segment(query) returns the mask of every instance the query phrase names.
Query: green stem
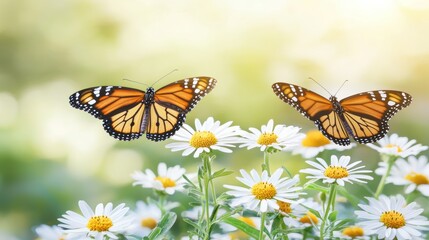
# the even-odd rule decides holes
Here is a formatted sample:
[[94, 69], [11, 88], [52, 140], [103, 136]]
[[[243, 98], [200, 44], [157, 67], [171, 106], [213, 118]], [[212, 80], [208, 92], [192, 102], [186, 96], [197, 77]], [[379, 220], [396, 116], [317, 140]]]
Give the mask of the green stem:
[[384, 158], [382, 157], [387, 158], [383, 160], [387, 163], [387, 167], [386, 171], [380, 180], [379, 184], [376, 191], [374, 195], [377, 200], [378, 198], [382, 192], [387, 178], [390, 174], [390, 172], [394, 163], [396, 159], [395, 157], [387, 156], [385, 155], [381, 157]]
[[259, 238], [257, 239], [261, 240], [264, 240], [264, 236], [263, 232], [264, 234], [265, 224], [266, 212], [262, 212], [264, 213], [261, 213], [261, 218], [260, 229]]
[[161, 211], [162, 217], [166, 212], [165, 208], [166, 202], [166, 197], [167, 197], [165, 193], [163, 192], [158, 192], [158, 197], [159, 207]]
[[264, 161], [262, 169], [267, 171], [269, 177], [270, 175], [271, 177], [269, 162], [269, 153], [267, 152], [267, 148], [264, 152]]
[[325, 232], [324, 233], [326, 223], [332, 206], [335, 204], [336, 190], [337, 184], [333, 183], [330, 187], [328, 200], [326, 208], [321, 225], [320, 230], [320, 239], [324, 240], [324, 236]]
[[206, 226], [205, 239], [210, 239], [210, 234], [211, 222], [209, 208], [209, 201], [210, 203], [209, 194], [209, 186], [210, 178], [209, 171], [210, 167], [209, 158], [207, 155], [203, 155], [203, 164], [204, 174], [203, 172], [204, 178], [204, 185], [203, 183], [204, 190], [203, 188], [204, 196], [204, 209], [206, 220]]
[[216, 207], [217, 205], [216, 190], [214, 186], [214, 183], [211, 177], [212, 177], [212, 173], [211, 168], [212, 157], [209, 156], [208, 159], [208, 172], [210, 185], [212, 197], [213, 205], [213, 207]]

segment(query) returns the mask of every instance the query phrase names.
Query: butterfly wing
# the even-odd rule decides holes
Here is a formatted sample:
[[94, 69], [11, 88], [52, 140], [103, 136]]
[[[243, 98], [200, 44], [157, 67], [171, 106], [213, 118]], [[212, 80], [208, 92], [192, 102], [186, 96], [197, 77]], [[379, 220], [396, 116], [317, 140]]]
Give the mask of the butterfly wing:
[[313, 121], [318, 128], [326, 137], [334, 142], [334, 143], [342, 145], [349, 145], [350, 141], [346, 129], [341, 120], [339, 115], [335, 112], [331, 101], [320, 95], [314, 92], [299, 86], [287, 83], [278, 82], [272, 85], [273, 91], [279, 98], [293, 107], [297, 110], [304, 116]]
[[340, 103], [344, 111], [343, 115], [345, 120], [353, 133], [353, 136], [356, 141], [360, 143], [371, 143], [377, 141], [385, 136], [389, 129], [388, 122], [390, 118], [400, 110], [410, 105], [412, 101], [412, 96], [402, 91], [384, 90], [380, 90], [376, 91], [364, 92], [346, 98], [340, 101]]
[[154, 103], [150, 106], [149, 113], [148, 122], [146, 130], [147, 138], [156, 141], [164, 140], [173, 135], [184, 123], [187, 113], [208, 93], [215, 87], [216, 81], [215, 79], [208, 77], [195, 77], [193, 78], [183, 79], [165, 86], [156, 91], [154, 97]]
[[96, 87], [84, 89], [73, 94], [69, 97], [71, 106], [84, 111], [88, 112], [97, 118], [102, 119], [104, 128], [110, 135], [119, 140], [129, 140], [138, 138], [142, 135], [142, 131], [144, 124], [143, 118], [144, 118], [146, 106], [143, 101], [145, 97], [145, 92], [140, 90], [116, 86], [99, 86], [101, 87]]

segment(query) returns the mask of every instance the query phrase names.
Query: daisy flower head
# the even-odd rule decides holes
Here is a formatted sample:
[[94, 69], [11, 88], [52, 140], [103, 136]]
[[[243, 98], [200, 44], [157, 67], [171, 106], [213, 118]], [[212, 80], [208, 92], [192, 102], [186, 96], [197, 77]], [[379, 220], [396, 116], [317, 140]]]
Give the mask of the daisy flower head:
[[[135, 181], [132, 186], [140, 185], [144, 188], [152, 188], [158, 191], [161, 191], [171, 195], [176, 191], [182, 191], [186, 181], [182, 176], [185, 174], [186, 170], [178, 165], [173, 167], [169, 167], [164, 163], [160, 162], [158, 166], [158, 172], [157, 176], [151, 169], [146, 169], [145, 172], [137, 171], [132, 174], [132, 177]], [[190, 176], [193, 177], [192, 173]]]
[[312, 158], [316, 156], [320, 153], [326, 150], [330, 150], [341, 151], [350, 149], [356, 145], [354, 142], [349, 145], [345, 146], [338, 145], [332, 142], [327, 138], [318, 130], [312, 130], [307, 132], [305, 136], [297, 147], [295, 147], [292, 153], [297, 154], [303, 155], [302, 156], [307, 159]]
[[368, 205], [364, 204], [357, 204], [362, 210], [354, 211], [358, 218], [363, 220], [358, 224], [369, 234], [377, 234], [379, 239], [391, 240], [395, 238], [399, 240], [406, 239], [414, 239], [422, 235], [421, 231], [428, 230], [429, 222], [425, 217], [420, 215], [424, 210], [418, 207], [417, 203], [413, 202], [407, 205], [407, 203], [403, 197], [399, 195], [389, 197], [381, 195], [378, 201], [376, 198], [367, 198], [369, 203]]
[[94, 212], [87, 203], [81, 200], [78, 204], [82, 213], [82, 215], [72, 211], [68, 211], [57, 220], [62, 223], [57, 226], [64, 228], [66, 233], [68, 234], [68, 239], [86, 239], [88, 236], [97, 240], [101, 240], [107, 237], [111, 239], [118, 239], [117, 234], [124, 234], [128, 229], [132, 220], [130, 216], [125, 216], [129, 209], [124, 203], [121, 204], [114, 208], [113, 207], [112, 203], [108, 203], [104, 206], [101, 202], [96, 207]]
[[320, 158], [316, 158], [317, 162], [313, 161], [307, 161], [305, 162], [314, 167], [301, 170], [300, 172], [310, 174], [310, 176], [305, 177], [308, 179], [314, 179], [314, 181], [321, 179], [325, 183], [335, 183], [339, 185], [344, 186], [345, 182], [353, 183], [353, 181], [362, 183], [366, 183], [365, 179], [366, 180], [373, 180], [372, 176], [364, 175], [373, 171], [367, 170], [360, 170], [366, 166], [357, 166], [361, 161], [350, 163], [350, 156], [341, 156], [339, 160], [337, 156], [332, 155], [330, 164], [328, 165], [324, 159]]
[[428, 149], [428, 146], [424, 146], [420, 144], [414, 144], [418, 141], [414, 140], [410, 140], [406, 137], [400, 137], [396, 134], [392, 134], [391, 136], [386, 136], [378, 141], [379, 146], [372, 144], [366, 144], [371, 148], [377, 150], [381, 154], [405, 158], [412, 155], [418, 155], [419, 153]]
[[298, 145], [301, 140], [305, 134], [299, 133], [300, 129], [299, 127], [290, 126], [282, 125], [278, 125], [274, 126], [274, 122], [271, 118], [267, 124], [262, 126], [261, 130], [254, 128], [249, 128], [250, 132], [244, 131], [240, 131], [240, 135], [242, 136], [242, 140], [239, 141], [243, 143], [238, 147], [247, 147], [247, 149], [250, 149], [258, 147], [262, 151], [264, 151], [271, 147], [278, 150], [286, 150], [294, 146]]
[[194, 158], [198, 158], [201, 153], [206, 152], [210, 152], [211, 150], [215, 150], [227, 153], [231, 153], [230, 147], [234, 147], [233, 143], [236, 143], [239, 127], [240, 126], [231, 126], [233, 121], [230, 121], [221, 125], [220, 121], [216, 121], [210, 116], [205, 122], [201, 123], [199, 119], [195, 119], [195, 130], [187, 124], [184, 124], [171, 139], [179, 141], [173, 143], [167, 144], [166, 147], [171, 149], [172, 152], [183, 151], [182, 156], [187, 156], [193, 153]]
[[368, 240], [371, 238], [370, 237], [365, 231], [362, 227], [355, 225], [357, 226], [350, 226], [345, 228], [341, 231], [335, 231], [333, 232], [333, 236], [340, 239], [344, 239], [363, 240]]
[[162, 216], [161, 210], [157, 206], [153, 204], [147, 204], [142, 201], [138, 201], [136, 204], [136, 210], [130, 214], [133, 215], [133, 219], [134, 225], [133, 223], [128, 231], [129, 234], [138, 236], [139, 237], [145, 237], [156, 227]]
[[[386, 179], [386, 183], [391, 183], [395, 185], [403, 186], [407, 186], [405, 190], [405, 194], [409, 194], [416, 190], [425, 196], [429, 196], [429, 167], [428, 160], [426, 156], [420, 156], [418, 159], [414, 156], [409, 156], [407, 160], [401, 158], [396, 161], [392, 167], [390, 174]], [[387, 162], [379, 162], [380, 167], [376, 169], [375, 173], [379, 175], [383, 175], [387, 170]]]
[[57, 226], [52, 226], [44, 225], [44, 224], [35, 228], [35, 231], [38, 237], [37, 239], [42, 240], [63, 240], [68, 239], [66, 234], [63, 229]]
[[287, 202], [290, 203], [304, 193], [300, 192], [303, 188], [296, 186], [299, 182], [299, 178], [297, 174], [293, 179], [287, 178], [281, 178], [284, 169], [279, 168], [270, 176], [268, 176], [268, 172], [264, 170], [260, 176], [255, 169], [250, 171], [250, 174], [241, 168], [240, 172], [243, 177], [236, 177], [239, 181], [247, 186], [247, 188], [243, 187], [228, 185], [224, 185], [225, 188], [232, 189], [226, 192], [228, 194], [235, 197], [231, 202], [231, 206], [236, 207], [234, 206], [244, 205], [247, 209], [252, 210], [258, 209], [258, 211], [263, 212], [271, 211], [280, 209], [277, 201]]

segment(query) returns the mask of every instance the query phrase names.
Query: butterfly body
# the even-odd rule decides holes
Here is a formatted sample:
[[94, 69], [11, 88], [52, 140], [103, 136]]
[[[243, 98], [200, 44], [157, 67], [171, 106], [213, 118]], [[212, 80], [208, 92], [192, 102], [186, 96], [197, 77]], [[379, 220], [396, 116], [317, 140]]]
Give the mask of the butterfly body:
[[136, 89], [118, 86], [103, 86], [84, 89], [73, 94], [69, 97], [71, 106], [85, 111], [91, 114], [95, 117], [103, 120], [104, 129], [112, 136], [117, 139], [126, 141], [138, 138], [145, 133], [147, 138], [154, 141], [161, 141], [170, 137], [182, 126], [185, 121], [187, 113], [192, 110], [199, 100], [212, 90], [216, 83], [215, 79], [208, 77], [194, 77], [171, 83], [157, 90], [151, 87], [143, 91]]
[[392, 90], [381, 90], [365, 92], [353, 95], [339, 101], [334, 95], [328, 99], [314, 92], [299, 86], [287, 83], [275, 83], [272, 87], [275, 94], [281, 99], [299, 111], [304, 116], [313, 121], [318, 128], [327, 138], [340, 145], [350, 145], [350, 136], [360, 143], [369, 143], [377, 141], [383, 137], [389, 131], [388, 121], [394, 114], [411, 103], [412, 99], [411, 95], [404, 92]]

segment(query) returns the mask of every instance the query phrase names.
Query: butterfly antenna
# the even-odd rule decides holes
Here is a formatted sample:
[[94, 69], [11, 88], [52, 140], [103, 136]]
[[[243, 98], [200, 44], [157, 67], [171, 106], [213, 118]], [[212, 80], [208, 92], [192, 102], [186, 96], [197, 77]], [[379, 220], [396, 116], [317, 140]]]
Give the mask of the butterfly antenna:
[[124, 79], [126, 78], [122, 79], [122, 80], [136, 83], [144, 85], [148, 87], [149, 87], [147, 84], [140, 82], [128, 79]]
[[154, 82], [151, 86], [152, 87], [153, 86], [158, 82], [169, 75], [176, 71], [178, 71], [178, 69], [173, 69], [173, 70], [169, 72]]
[[317, 84], [329, 94], [329, 95], [334, 96], [336, 95], [333, 95], [323, 86], [314, 79], [310, 77], [308, 78], [313, 81]]
[[336, 92], [334, 96], [336, 96], [336, 95], [345, 84], [345, 83], [349, 81], [347, 80], [345, 80]]

